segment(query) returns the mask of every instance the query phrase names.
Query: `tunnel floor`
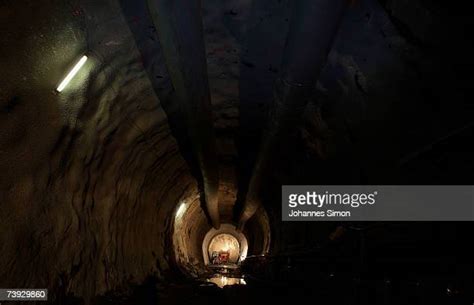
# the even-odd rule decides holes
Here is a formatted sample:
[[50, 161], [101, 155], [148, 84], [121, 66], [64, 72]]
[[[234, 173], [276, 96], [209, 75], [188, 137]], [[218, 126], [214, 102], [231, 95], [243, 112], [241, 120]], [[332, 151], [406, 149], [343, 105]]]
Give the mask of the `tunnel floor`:
[[255, 304], [270, 303], [274, 304], [302, 302], [309, 300], [318, 304], [450, 304], [468, 304], [469, 297], [456, 286], [446, 286], [446, 279], [429, 279], [417, 281], [408, 279], [394, 278], [361, 280], [353, 274], [314, 273], [312, 277], [293, 278], [285, 281], [263, 281], [246, 277], [247, 285], [230, 285], [220, 288], [205, 281], [179, 281], [172, 283], [160, 283], [154, 280], [149, 280], [146, 284], [134, 288], [134, 293], [130, 296], [110, 295], [99, 298], [95, 303], [99, 305], [118, 304], [209, 304]]

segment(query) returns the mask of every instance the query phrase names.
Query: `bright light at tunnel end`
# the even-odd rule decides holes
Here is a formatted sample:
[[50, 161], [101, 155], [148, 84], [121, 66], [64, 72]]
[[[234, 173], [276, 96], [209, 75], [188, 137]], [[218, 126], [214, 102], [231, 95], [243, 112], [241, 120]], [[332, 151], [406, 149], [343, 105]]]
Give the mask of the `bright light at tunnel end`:
[[88, 58], [86, 55], [85, 55], [81, 57], [81, 58], [67, 75], [59, 85], [56, 90], [58, 92], [62, 92], [64, 89], [74, 77], [82, 67], [84, 65]]

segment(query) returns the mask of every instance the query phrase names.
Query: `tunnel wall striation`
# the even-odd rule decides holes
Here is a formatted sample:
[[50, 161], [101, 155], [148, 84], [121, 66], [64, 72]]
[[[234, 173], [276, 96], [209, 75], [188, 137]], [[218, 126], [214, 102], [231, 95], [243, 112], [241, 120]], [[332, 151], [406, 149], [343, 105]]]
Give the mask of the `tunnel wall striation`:
[[[1, 3], [2, 25], [9, 31], [0, 38], [2, 45], [8, 46], [2, 53], [0, 63], [4, 74], [0, 100], [0, 288], [50, 288], [53, 294], [63, 293], [90, 298], [129, 283], [140, 283], [150, 275], [162, 277], [172, 266], [170, 241], [172, 213], [179, 202], [198, 196], [197, 185], [186, 164], [170, 131], [166, 116], [143, 68], [142, 60], [116, 2], [91, 3], [87, 6], [75, 6], [69, 1], [30, 2], [20, 9], [17, 2]], [[53, 91], [72, 65], [84, 53], [90, 58], [64, 91], [60, 93]]]

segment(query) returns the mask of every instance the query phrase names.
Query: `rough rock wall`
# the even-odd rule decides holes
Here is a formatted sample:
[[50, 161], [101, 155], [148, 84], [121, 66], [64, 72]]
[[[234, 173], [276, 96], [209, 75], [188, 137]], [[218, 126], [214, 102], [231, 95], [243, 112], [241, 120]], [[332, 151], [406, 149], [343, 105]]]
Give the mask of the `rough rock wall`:
[[[197, 195], [197, 188], [170, 132], [165, 115], [144, 71], [139, 54], [118, 6], [114, 1], [84, 4], [80, 7], [69, 1], [1, 2], [2, 28], [7, 30], [1, 37], [2, 53], [1, 62], [3, 76], [0, 97], [0, 287], [47, 287], [82, 296], [93, 296], [131, 281], [140, 282], [150, 274], [161, 275], [168, 267], [170, 218], [176, 203]], [[55, 93], [54, 89], [75, 61], [85, 52], [90, 60], [62, 93]], [[88, 8], [94, 8], [95, 15], [88, 15]]]
[[200, 205], [199, 197], [194, 197], [182, 202], [178, 208], [174, 215], [172, 236], [174, 253], [174, 259], [179, 267], [186, 275], [196, 277], [204, 275], [207, 271], [204, 265], [204, 260], [202, 254], [202, 243], [206, 234], [211, 228], [211, 227]]

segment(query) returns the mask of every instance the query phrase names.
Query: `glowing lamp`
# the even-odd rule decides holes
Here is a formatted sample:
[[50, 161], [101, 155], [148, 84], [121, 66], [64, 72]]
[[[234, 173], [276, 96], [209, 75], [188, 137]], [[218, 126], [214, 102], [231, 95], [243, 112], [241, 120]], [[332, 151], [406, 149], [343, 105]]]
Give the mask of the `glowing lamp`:
[[176, 219], [181, 218], [183, 215], [186, 209], [186, 203], [184, 202], [182, 202], [179, 207], [176, 213]]
[[82, 67], [85, 63], [87, 60], [87, 56], [83, 55], [81, 58], [67, 75], [62, 81], [57, 88], [56, 91], [59, 92], [63, 91], [64, 89], [74, 77]]

